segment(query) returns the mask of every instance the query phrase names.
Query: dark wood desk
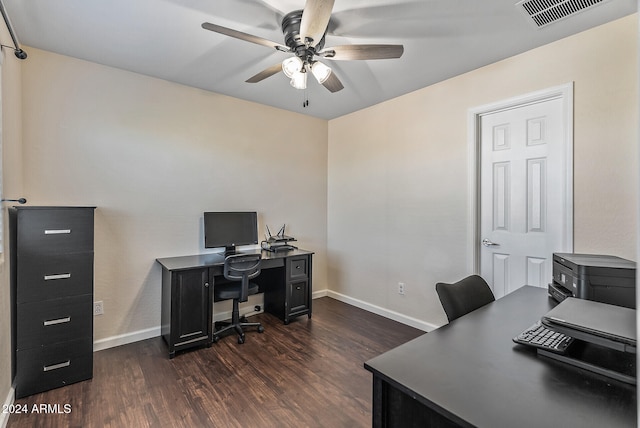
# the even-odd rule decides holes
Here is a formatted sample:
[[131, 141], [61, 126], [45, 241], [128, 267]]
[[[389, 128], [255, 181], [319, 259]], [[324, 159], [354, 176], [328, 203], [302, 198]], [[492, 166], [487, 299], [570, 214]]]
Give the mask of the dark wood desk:
[[[225, 281], [223, 274], [224, 255], [220, 253], [209, 253], [197, 255], [156, 259], [162, 267], [161, 334], [168, 346], [170, 359], [174, 357], [177, 351], [193, 347], [211, 344], [213, 335], [213, 287], [221, 281]], [[253, 280], [260, 286], [260, 292], [264, 292], [264, 310], [277, 316], [287, 325], [296, 316], [307, 315], [310, 319], [312, 312], [312, 252], [301, 250], [270, 252], [257, 250], [240, 251], [245, 254], [262, 253], [261, 275]]]
[[373, 373], [373, 427], [380, 427], [544, 427], [636, 427], [636, 387], [602, 377], [544, 357], [538, 357], [534, 350], [514, 344], [512, 338], [539, 319], [554, 305], [544, 289], [527, 286], [444, 326], [366, 362], [364, 367]]

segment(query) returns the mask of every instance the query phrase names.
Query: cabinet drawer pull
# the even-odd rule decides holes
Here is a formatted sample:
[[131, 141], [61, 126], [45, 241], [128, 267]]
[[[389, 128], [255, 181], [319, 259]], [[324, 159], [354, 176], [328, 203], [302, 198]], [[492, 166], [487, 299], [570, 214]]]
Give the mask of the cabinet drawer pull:
[[47, 229], [49, 230], [45, 230], [44, 233], [45, 235], [62, 234], [69, 234], [71, 233], [71, 229]]
[[63, 274], [56, 274], [46, 275], [44, 276], [44, 280], [52, 280], [63, 279], [67, 279], [71, 277], [71, 274], [69, 273], [65, 273]]
[[44, 321], [43, 324], [45, 326], [57, 325], [58, 324], [67, 323], [71, 321], [71, 317], [64, 317], [66, 318], [61, 318], [57, 319]]
[[44, 366], [43, 369], [44, 372], [55, 370], [70, 366], [70, 360], [68, 360], [68, 361], [52, 365], [48, 366]]

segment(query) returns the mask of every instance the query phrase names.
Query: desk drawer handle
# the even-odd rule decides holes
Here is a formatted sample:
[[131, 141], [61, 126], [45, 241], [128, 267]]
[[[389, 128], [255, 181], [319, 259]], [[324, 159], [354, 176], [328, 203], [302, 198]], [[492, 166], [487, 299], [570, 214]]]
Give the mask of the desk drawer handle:
[[52, 365], [48, 366], [44, 366], [43, 369], [44, 372], [55, 370], [70, 366], [70, 360], [68, 360], [68, 361]]
[[45, 230], [44, 233], [45, 235], [64, 234], [69, 234], [71, 233], [71, 229], [48, 229], [50, 230]]
[[71, 274], [69, 273], [66, 273], [62, 274], [57, 274], [45, 275], [44, 278], [45, 281], [48, 280], [67, 279], [71, 277]]
[[66, 318], [61, 318], [52, 320], [48, 320], [43, 322], [44, 326], [48, 326], [60, 324], [67, 323], [71, 321], [71, 317], [64, 317]]

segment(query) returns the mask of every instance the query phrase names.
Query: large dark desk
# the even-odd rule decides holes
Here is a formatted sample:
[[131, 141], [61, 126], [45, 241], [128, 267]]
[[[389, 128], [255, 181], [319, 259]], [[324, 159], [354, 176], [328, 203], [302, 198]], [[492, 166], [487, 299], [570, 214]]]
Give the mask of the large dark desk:
[[[162, 267], [161, 333], [168, 346], [170, 359], [174, 357], [176, 352], [188, 348], [205, 345], [210, 346], [213, 335], [213, 287], [222, 281], [226, 281], [223, 275], [224, 254], [219, 253], [206, 254], [156, 259]], [[310, 319], [312, 312], [312, 252], [300, 250], [273, 253], [257, 249], [240, 252], [246, 254], [262, 252], [261, 274], [252, 281], [257, 283], [264, 294], [264, 310], [277, 316], [287, 325], [296, 316], [307, 315]]]
[[373, 427], [537, 427], [598, 427], [636, 427], [636, 388], [544, 357], [538, 357], [534, 350], [515, 345], [511, 339], [546, 313], [554, 304], [547, 296], [547, 290], [527, 286], [444, 326], [366, 362], [364, 367], [373, 373]]

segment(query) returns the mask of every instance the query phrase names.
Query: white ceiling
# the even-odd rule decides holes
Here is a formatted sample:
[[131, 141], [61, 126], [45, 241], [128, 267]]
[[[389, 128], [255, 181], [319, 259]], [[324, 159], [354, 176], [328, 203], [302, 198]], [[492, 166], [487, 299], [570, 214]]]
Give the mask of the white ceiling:
[[[27, 52], [30, 46], [223, 94], [325, 119], [335, 118], [568, 36], [635, 12], [637, 7], [636, 0], [609, 0], [569, 18], [539, 29], [515, 6], [517, 0], [432, 0], [410, 1], [376, 0], [336, 0], [325, 46], [368, 43], [404, 44], [405, 52], [401, 59], [360, 61], [327, 61], [346, 88], [333, 94], [310, 78], [307, 90], [295, 90], [281, 72], [256, 84], [245, 83], [246, 79], [291, 55], [244, 41], [223, 36], [201, 28], [202, 22], [211, 22], [284, 44], [279, 22], [284, 14], [305, 7], [303, 0], [5, 0], [4, 4], [19, 40]], [[309, 99], [309, 106], [303, 107], [304, 99]]]

